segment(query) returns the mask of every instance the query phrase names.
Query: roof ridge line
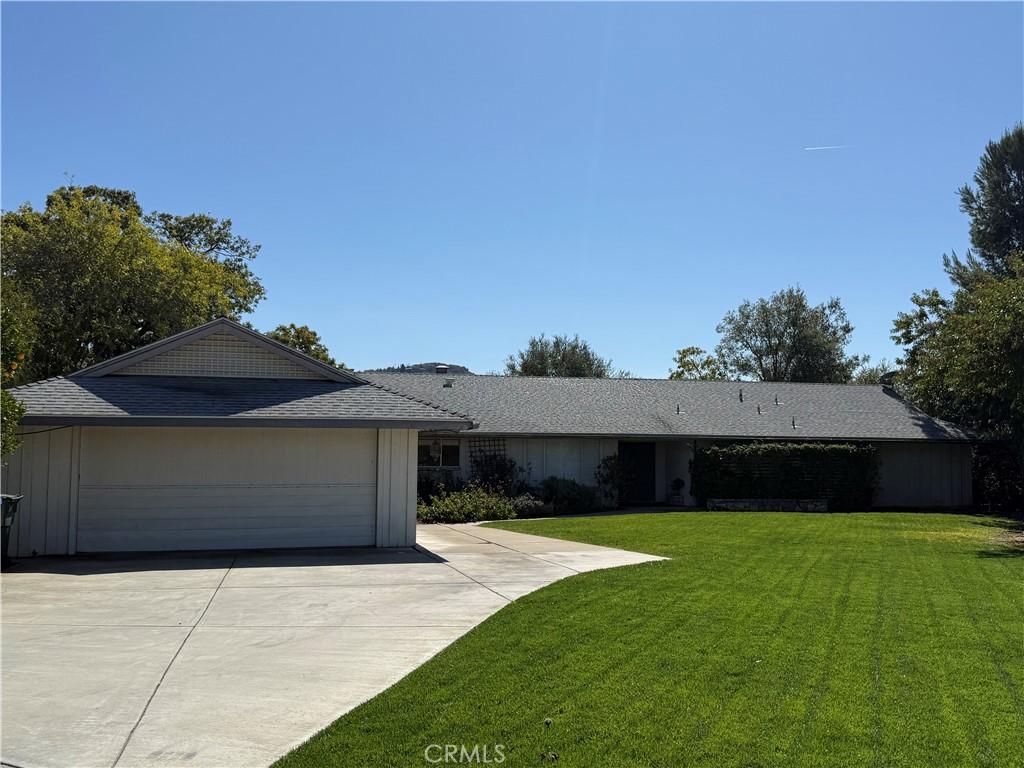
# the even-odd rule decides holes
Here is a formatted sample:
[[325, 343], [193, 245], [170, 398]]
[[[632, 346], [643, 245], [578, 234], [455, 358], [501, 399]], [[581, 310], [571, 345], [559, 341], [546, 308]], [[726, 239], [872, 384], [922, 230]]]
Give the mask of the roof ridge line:
[[365, 382], [371, 386], [403, 398], [435, 409], [441, 412], [471, 421], [475, 425], [477, 424], [469, 414], [451, 410], [431, 401], [414, 396], [385, 386], [379, 383], [371, 381]]
[[[719, 379], [711, 380], [689, 379], [673, 379], [666, 377], [601, 377], [579, 376], [525, 376], [491, 373], [475, 374], [450, 374], [446, 376], [469, 379], [481, 378], [517, 380], [569, 381], [608, 381], [671, 382], [705, 384], [764, 385], [853, 387], [862, 388], [876, 388], [884, 386], [880, 384], [865, 384], [822, 382], [797, 382]], [[377, 371], [358, 371], [359, 375], [374, 376], [442, 377], [447, 375], [425, 372]]]

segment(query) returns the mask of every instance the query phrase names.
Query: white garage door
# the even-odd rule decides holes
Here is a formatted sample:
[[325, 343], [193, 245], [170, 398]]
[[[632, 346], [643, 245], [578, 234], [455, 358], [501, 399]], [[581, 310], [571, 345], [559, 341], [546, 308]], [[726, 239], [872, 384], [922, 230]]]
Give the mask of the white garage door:
[[376, 475], [376, 431], [351, 429], [133, 428], [89, 428], [82, 430], [77, 546], [81, 552], [374, 545], [375, 535]]

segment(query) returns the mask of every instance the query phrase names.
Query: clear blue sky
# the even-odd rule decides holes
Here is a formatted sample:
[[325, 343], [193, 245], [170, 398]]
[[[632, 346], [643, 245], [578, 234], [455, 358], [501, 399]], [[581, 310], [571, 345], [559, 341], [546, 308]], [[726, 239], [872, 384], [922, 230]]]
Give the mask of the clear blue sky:
[[[939, 258], [967, 246], [967, 225], [954, 191], [972, 175], [984, 147], [1024, 114], [1024, 13], [1022, 4], [492, 5], [2, 4], [2, 204], [8, 210], [27, 200], [38, 206], [68, 172], [77, 183], [133, 188], [144, 208], [232, 217], [237, 231], [264, 246], [254, 266], [269, 294], [251, 320], [263, 330], [282, 322], [307, 323], [321, 332], [335, 356], [358, 368], [440, 359], [493, 371], [533, 333], [578, 333], [636, 375], [665, 376], [677, 346], [716, 344], [715, 324], [730, 307], [790, 284], [801, 284], [814, 302], [839, 295], [856, 327], [851, 351], [894, 357], [889, 326], [915, 289], [945, 284]], [[803, 147], [844, 144], [844, 149], [810, 152]]]

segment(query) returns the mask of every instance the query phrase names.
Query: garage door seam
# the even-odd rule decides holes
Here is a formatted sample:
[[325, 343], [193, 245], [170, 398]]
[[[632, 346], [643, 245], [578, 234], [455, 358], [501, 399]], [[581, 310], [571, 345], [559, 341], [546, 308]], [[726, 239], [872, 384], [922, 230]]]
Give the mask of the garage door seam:
[[225, 572], [210, 597], [203, 610], [182, 641], [163, 671], [134, 725], [132, 727], [116, 757], [112, 764], [112, 768], [116, 768], [126, 749], [131, 739], [141, 723], [150, 705], [172, 666], [180, 654], [185, 645], [206, 614], [213, 601], [234, 565], [237, 558], [233, 557]]

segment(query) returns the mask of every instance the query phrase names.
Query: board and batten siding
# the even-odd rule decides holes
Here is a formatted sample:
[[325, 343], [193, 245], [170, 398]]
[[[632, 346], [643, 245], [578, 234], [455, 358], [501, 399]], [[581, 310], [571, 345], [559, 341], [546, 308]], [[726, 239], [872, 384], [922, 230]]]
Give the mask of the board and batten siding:
[[972, 446], [962, 443], [876, 443], [879, 468], [878, 491], [874, 507], [885, 508], [915, 507], [920, 508], [952, 508], [969, 507], [973, 504], [972, 491]]
[[377, 547], [406, 547], [415, 545], [415, 534], [417, 498], [417, 461], [418, 431], [405, 429], [381, 429], [378, 434], [377, 453], [377, 491], [376, 506], [377, 510], [375, 543]]
[[595, 485], [595, 472], [602, 458], [617, 454], [618, 443], [617, 439], [581, 438], [506, 438], [506, 455], [527, 471], [527, 483], [538, 484], [547, 477], [554, 476], [573, 480], [586, 485]]
[[415, 471], [416, 431], [363, 429], [75, 427], [23, 432], [24, 443], [3, 468], [3, 492], [25, 494], [12, 534], [11, 555], [22, 556], [99, 551], [135, 551], [181, 549], [351, 546], [412, 546], [415, 542]]
[[74, 532], [76, 523], [78, 484], [78, 464], [82, 427], [64, 427], [21, 431], [22, 447], [6, 458], [0, 474], [3, 493], [23, 495], [10, 535], [9, 554], [20, 557], [42, 554], [74, 554]]

